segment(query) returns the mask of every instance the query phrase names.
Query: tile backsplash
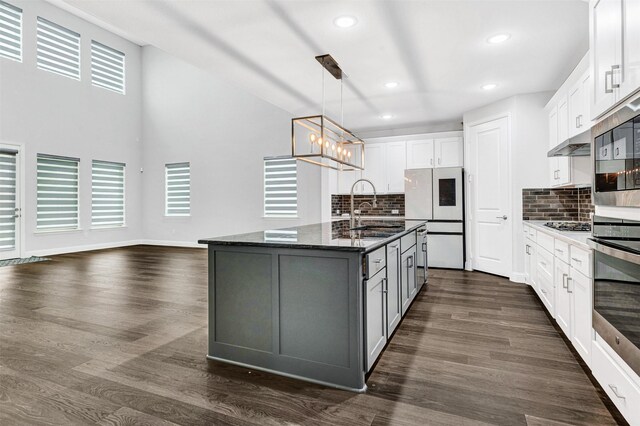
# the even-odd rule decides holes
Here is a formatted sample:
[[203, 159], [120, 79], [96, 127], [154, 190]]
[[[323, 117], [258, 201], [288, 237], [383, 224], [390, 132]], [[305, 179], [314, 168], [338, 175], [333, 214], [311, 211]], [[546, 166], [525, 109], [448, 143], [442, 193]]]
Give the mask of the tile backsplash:
[[[405, 199], [404, 194], [386, 194], [377, 196], [377, 207], [373, 208], [368, 205], [363, 206], [360, 213], [365, 216], [404, 216], [405, 210]], [[332, 216], [335, 216], [350, 212], [350, 195], [343, 195], [333, 194], [331, 197], [331, 202]], [[355, 210], [361, 203], [366, 202], [372, 203], [373, 195], [354, 195], [354, 202]], [[393, 210], [398, 210], [397, 214], [393, 214]], [[337, 211], [341, 212], [338, 215]]]
[[523, 189], [523, 220], [573, 221], [590, 221], [594, 210], [591, 193], [591, 187], [585, 188], [543, 188]]

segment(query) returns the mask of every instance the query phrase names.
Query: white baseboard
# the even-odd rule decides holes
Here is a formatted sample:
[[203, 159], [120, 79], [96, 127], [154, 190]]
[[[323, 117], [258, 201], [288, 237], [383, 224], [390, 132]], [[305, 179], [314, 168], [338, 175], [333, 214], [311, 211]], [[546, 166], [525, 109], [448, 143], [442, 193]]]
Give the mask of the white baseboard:
[[147, 245], [164, 246], [174, 247], [197, 248], [201, 248], [205, 249], [209, 246], [205, 245], [196, 243], [198, 242], [179, 241], [157, 240], [140, 240], [139, 244]]
[[24, 257], [37, 256], [42, 257], [63, 254], [96, 250], [124, 247], [142, 244], [140, 240], [132, 240], [130, 241], [112, 242], [106, 243], [94, 244], [78, 246], [74, 246], [41, 250], [29, 251], [25, 252]]
[[524, 273], [512, 273], [509, 279], [513, 282], [526, 284], [525, 275]]

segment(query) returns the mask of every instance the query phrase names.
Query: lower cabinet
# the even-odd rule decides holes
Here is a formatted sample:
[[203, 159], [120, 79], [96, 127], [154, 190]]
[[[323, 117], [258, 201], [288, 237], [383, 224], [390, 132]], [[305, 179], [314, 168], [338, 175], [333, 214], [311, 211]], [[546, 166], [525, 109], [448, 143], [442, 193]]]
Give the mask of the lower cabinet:
[[546, 250], [539, 247], [537, 251], [536, 272], [535, 272], [538, 282], [539, 296], [549, 312], [555, 317], [555, 298], [553, 269], [554, 265], [553, 256], [548, 252]]
[[537, 248], [535, 244], [528, 240], [526, 240], [525, 247], [525, 282], [531, 286], [536, 292], [539, 292], [537, 282], [536, 276]]
[[387, 341], [387, 328], [386, 315], [387, 307], [386, 286], [387, 282], [386, 273], [386, 267], [377, 272], [374, 276], [365, 281], [366, 285], [365, 305], [366, 317], [366, 325], [367, 359], [366, 358], [367, 371], [371, 368], [375, 361], [382, 351]]
[[593, 303], [591, 279], [573, 268], [570, 273], [568, 284], [573, 297], [571, 322], [572, 320], [572, 333], [570, 338], [574, 347], [588, 365], [591, 364], [593, 332], [592, 323], [592, 309]]
[[396, 329], [402, 317], [401, 293], [400, 282], [401, 284], [400, 273], [400, 245], [397, 240], [396, 242], [388, 244], [386, 249], [387, 263], [387, 335], [390, 336]]
[[402, 311], [402, 315], [405, 314], [413, 299], [417, 293], [416, 266], [415, 264], [416, 256], [416, 248], [415, 245], [405, 251], [401, 256], [401, 291]]
[[555, 294], [555, 317], [556, 321], [567, 337], [570, 337], [572, 332], [571, 328], [572, 322], [572, 311], [573, 299], [569, 285], [570, 278], [569, 280], [570, 269], [569, 265], [557, 258], [555, 260], [554, 276]]

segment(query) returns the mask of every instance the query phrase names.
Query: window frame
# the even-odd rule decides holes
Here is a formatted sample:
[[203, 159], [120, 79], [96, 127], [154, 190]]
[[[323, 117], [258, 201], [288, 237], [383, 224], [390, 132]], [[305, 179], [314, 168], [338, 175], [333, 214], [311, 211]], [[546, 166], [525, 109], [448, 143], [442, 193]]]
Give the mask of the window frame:
[[[37, 153], [36, 158], [36, 222], [35, 233], [45, 233], [68, 232], [81, 231], [80, 209], [81, 201], [80, 178], [80, 171], [81, 163], [79, 158], [47, 154], [41, 153]], [[68, 161], [76, 163], [76, 211], [76, 227], [42, 227], [38, 225], [39, 217], [38, 208], [40, 205], [40, 191], [38, 186], [39, 160], [44, 159]]]
[[[126, 217], [127, 217], [126, 212], [127, 212], [126, 205], [126, 163], [111, 161], [93, 159], [91, 165], [91, 229], [100, 229], [121, 228], [126, 227], [127, 222]], [[103, 225], [94, 223], [94, 167], [96, 163], [120, 166], [122, 167], [122, 223], [114, 224], [103, 224]]]
[[[290, 156], [272, 156], [263, 158], [263, 217], [267, 219], [299, 219], [298, 200], [298, 164], [296, 159]], [[296, 176], [295, 179], [295, 211], [290, 214], [278, 213], [273, 213], [267, 212], [267, 161], [291, 161], [295, 167]]]
[[[189, 160], [184, 162], [165, 163], [164, 168], [165, 187], [164, 200], [164, 216], [168, 218], [186, 218], [191, 217], [191, 164]], [[182, 166], [185, 165], [188, 167], [189, 174], [188, 187], [189, 197], [188, 206], [189, 212], [185, 214], [173, 213], [169, 213], [169, 170], [171, 170], [172, 166], [177, 169], [177, 166]]]
[[[82, 39], [80, 34], [68, 28], [40, 16], [37, 16], [36, 25], [36, 65], [37, 69], [49, 72], [53, 74], [69, 78], [73, 80], [80, 81], [82, 80]], [[77, 75], [57, 70], [54, 67], [41, 63], [41, 59], [40, 55], [41, 49], [40, 45], [41, 38], [40, 34], [41, 24], [42, 22], [44, 33], [49, 29], [43, 27], [49, 26], [61, 32], [66, 32], [70, 36], [77, 36]], [[50, 54], [43, 50], [41, 51], [45, 54]], [[67, 67], [70, 71], [74, 68]]]
[[[96, 40], [92, 38], [90, 45], [90, 60], [91, 82], [92, 86], [123, 95], [126, 95], [126, 54], [118, 50]], [[104, 84], [96, 83], [94, 73], [94, 66], [96, 65], [105, 68], [103, 65], [94, 63], [94, 45], [104, 50], [115, 55], [122, 55], [122, 70], [121, 68], [122, 76], [122, 91], [116, 89]], [[95, 51], [96, 53], [104, 55], [104, 53]]]

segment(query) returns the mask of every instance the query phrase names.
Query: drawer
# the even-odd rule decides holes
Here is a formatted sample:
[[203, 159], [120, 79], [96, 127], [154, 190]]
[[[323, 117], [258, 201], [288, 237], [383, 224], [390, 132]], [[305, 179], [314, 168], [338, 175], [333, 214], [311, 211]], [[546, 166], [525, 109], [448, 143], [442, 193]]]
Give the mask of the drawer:
[[554, 269], [554, 258], [551, 253], [544, 250], [537, 250], [536, 254], [537, 254], [537, 266], [539, 273], [540, 271], [546, 274], [553, 281]]
[[538, 232], [536, 237], [536, 241], [538, 245], [542, 248], [546, 250], [550, 253], [554, 253], [555, 240], [554, 237], [542, 232]]
[[386, 266], [386, 246], [383, 246], [370, 253], [366, 255], [366, 278], [372, 278], [375, 274]]
[[401, 238], [400, 246], [401, 248], [401, 252], [403, 253], [407, 250], [411, 248], [412, 246], [416, 245], [416, 232], [414, 231], [402, 237]]
[[570, 265], [575, 269], [580, 272], [584, 275], [588, 277], [592, 277], [591, 251], [579, 248], [575, 246], [570, 246]]
[[640, 424], [640, 410], [637, 409], [640, 405], [640, 389], [634, 384], [629, 376], [618, 366], [616, 361], [600, 346], [599, 342], [595, 341], [592, 346], [592, 370], [593, 374], [607, 394], [631, 426]]
[[529, 227], [528, 236], [527, 236], [532, 242], [536, 243], [537, 232], [535, 228]]
[[561, 260], [567, 264], [569, 264], [570, 257], [569, 248], [569, 244], [563, 240], [555, 239], [554, 242], [554, 249], [553, 254]]

